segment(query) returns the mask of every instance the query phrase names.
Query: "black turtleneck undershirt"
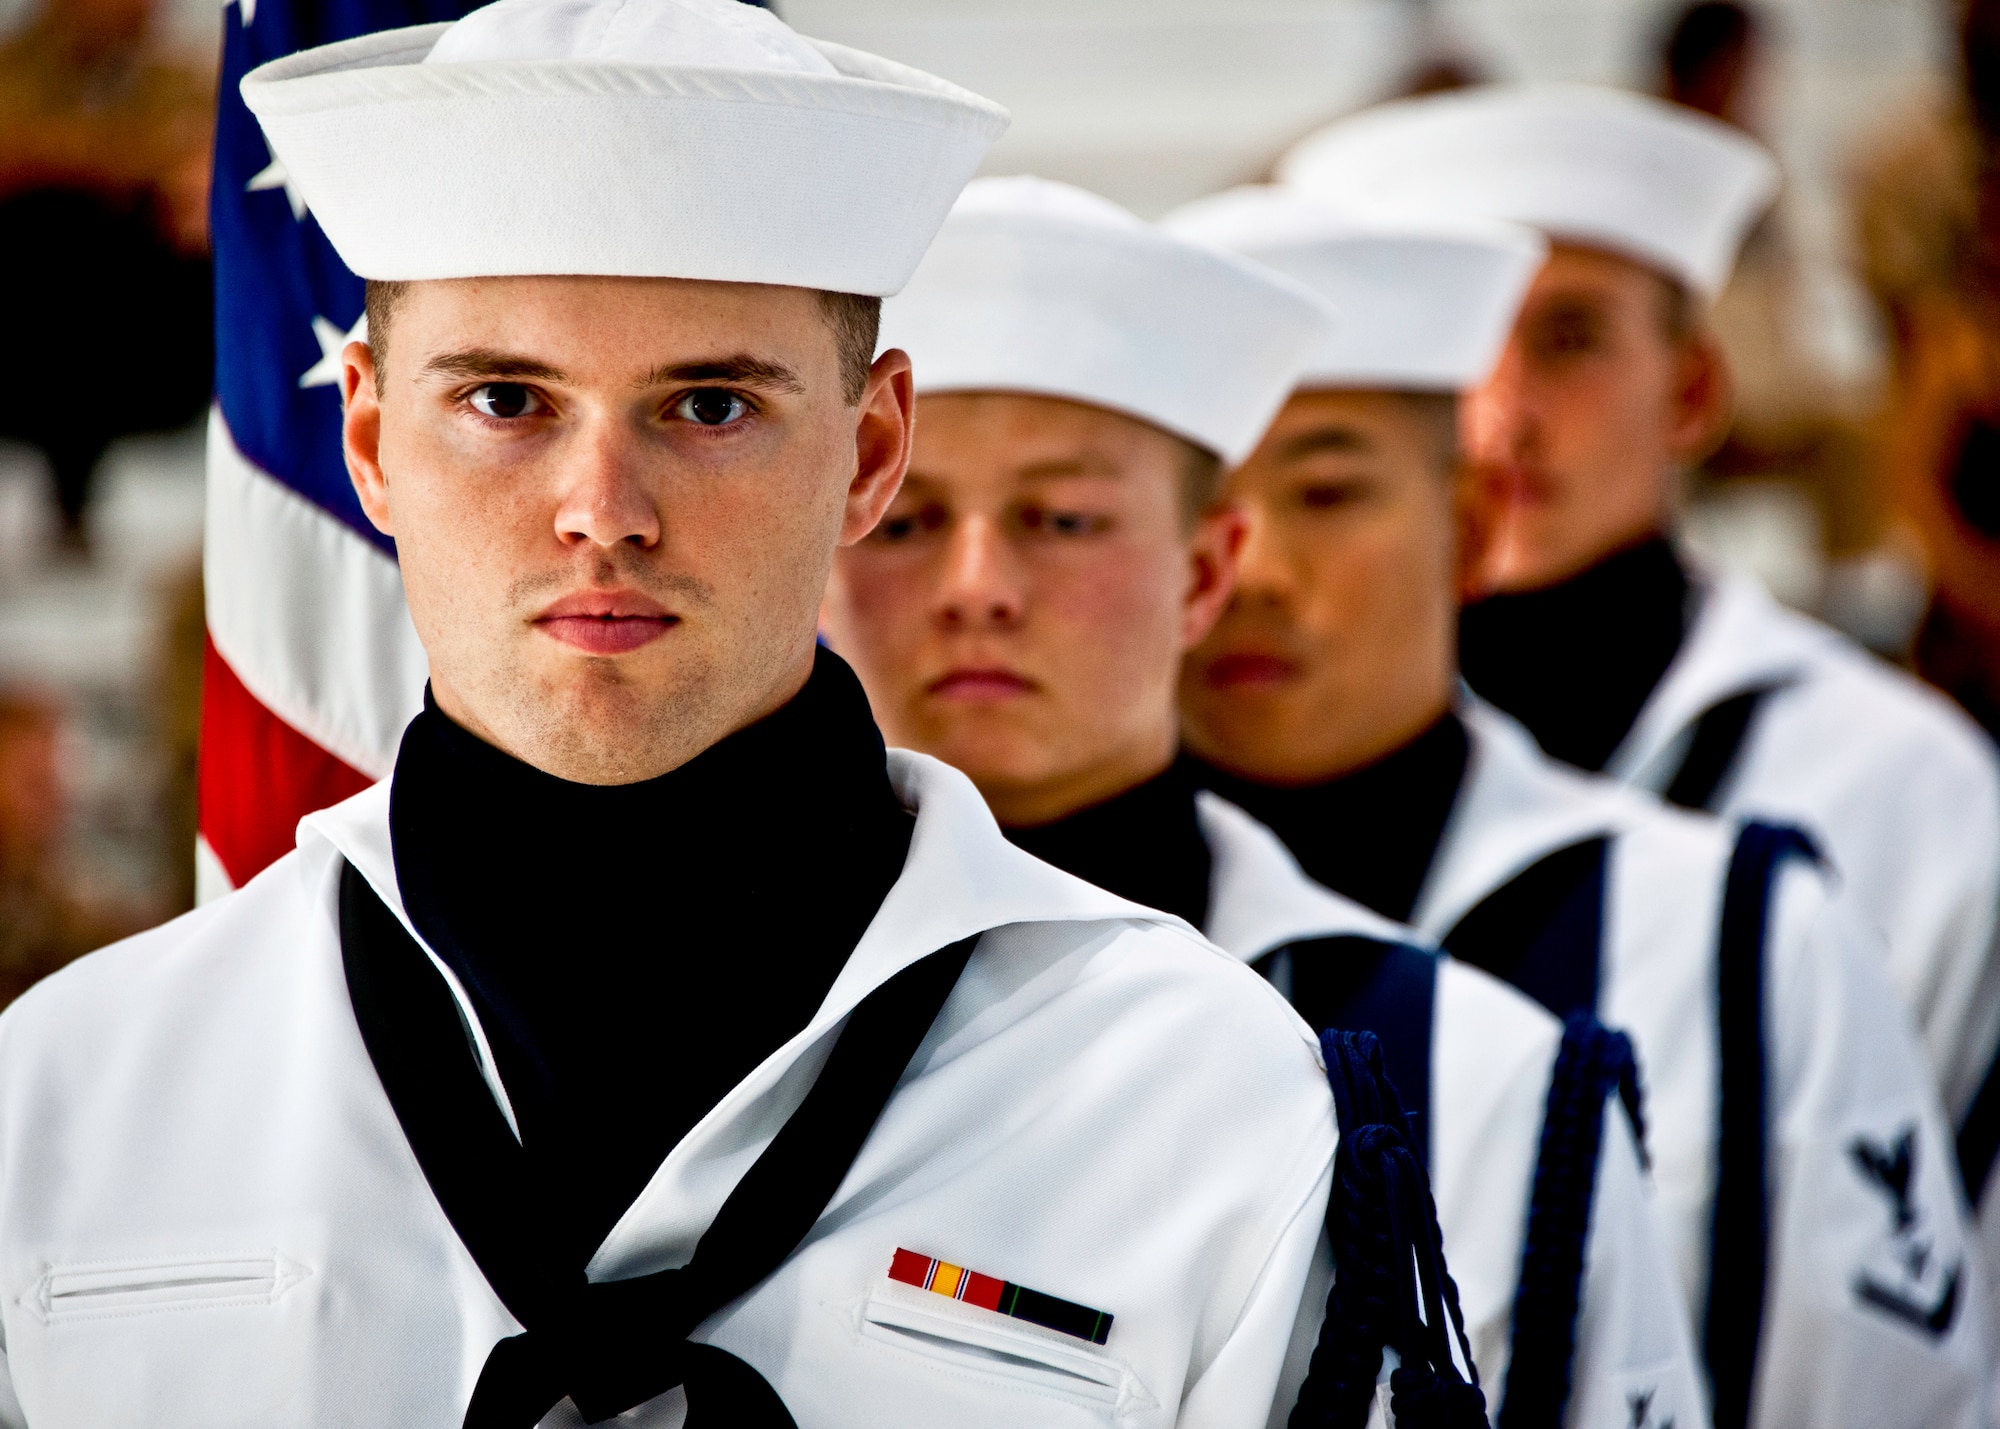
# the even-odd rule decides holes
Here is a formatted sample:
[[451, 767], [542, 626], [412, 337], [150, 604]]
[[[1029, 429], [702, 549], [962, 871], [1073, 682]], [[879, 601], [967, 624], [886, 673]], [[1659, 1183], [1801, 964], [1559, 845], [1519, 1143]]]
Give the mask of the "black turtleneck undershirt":
[[392, 781], [390, 821], [398, 884], [414, 926], [468, 987], [490, 1041], [528, 1152], [557, 1198], [563, 1236], [579, 1262], [588, 1258], [681, 1138], [736, 1084], [810, 1020], [902, 869], [914, 826], [887, 779], [884, 746], [858, 681], [844, 661], [821, 648], [811, 678], [791, 702], [666, 775], [630, 785], [596, 786], [564, 781], [514, 759], [453, 723], [430, 700], [404, 736]]
[[1407, 922], [1421, 892], [1465, 772], [1469, 747], [1466, 733], [1457, 716], [1447, 713], [1420, 735], [1384, 757], [1331, 780], [1305, 785], [1281, 786], [1254, 782], [1202, 762], [1187, 760], [1194, 779], [1273, 829], [1312, 879], [1390, 918]]
[[1195, 796], [1198, 787], [1190, 767], [1178, 762], [1154, 778], [1105, 801], [1048, 824], [1003, 829], [1013, 844], [1053, 865], [1127, 899], [1180, 916], [1197, 928], [1205, 927], [1209, 904], [1211, 856], [1196, 819]]
[[1600, 771], [1618, 747], [1679, 650], [1687, 630], [1690, 584], [1668, 542], [1657, 537], [1612, 555], [1570, 579], [1542, 589], [1491, 597], [1465, 608], [1460, 621], [1460, 666], [1465, 679], [1480, 695], [1521, 721], [1549, 755], [1584, 769]]

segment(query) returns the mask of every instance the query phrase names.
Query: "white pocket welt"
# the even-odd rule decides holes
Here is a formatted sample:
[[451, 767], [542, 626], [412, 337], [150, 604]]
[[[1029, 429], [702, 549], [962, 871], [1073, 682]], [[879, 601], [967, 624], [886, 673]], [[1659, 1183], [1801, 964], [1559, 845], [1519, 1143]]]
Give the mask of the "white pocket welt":
[[1017, 1325], [989, 1312], [894, 1284], [876, 1288], [859, 1306], [858, 1329], [863, 1340], [914, 1354], [948, 1369], [976, 1374], [1118, 1415], [1153, 1406], [1154, 1401], [1129, 1366], [1093, 1346], [1068, 1344], [1056, 1333]]
[[274, 1251], [262, 1254], [222, 1257], [196, 1257], [127, 1262], [87, 1262], [50, 1267], [22, 1297], [20, 1303], [43, 1323], [52, 1327], [79, 1321], [194, 1309], [270, 1305], [311, 1273], [309, 1268]]

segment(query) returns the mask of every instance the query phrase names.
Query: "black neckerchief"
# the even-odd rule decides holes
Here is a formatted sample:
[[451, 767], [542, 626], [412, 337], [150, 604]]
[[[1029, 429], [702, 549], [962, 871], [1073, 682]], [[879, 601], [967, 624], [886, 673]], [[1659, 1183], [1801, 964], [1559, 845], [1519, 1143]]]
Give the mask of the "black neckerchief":
[[398, 883], [413, 924], [468, 988], [489, 1038], [530, 1159], [554, 1196], [548, 1209], [566, 1260], [580, 1269], [678, 1141], [733, 1086], [809, 1021], [903, 866], [913, 825], [887, 781], [884, 750], [858, 682], [843, 661], [821, 649], [810, 681], [789, 704], [661, 778], [624, 786], [581, 786], [543, 773], [478, 740], [427, 703], [404, 737], [392, 783], [390, 822]]
[[809, 1233], [848, 1172], [979, 941], [977, 935], [918, 959], [880, 983], [852, 1010], [806, 1097], [726, 1198], [685, 1266], [622, 1280], [589, 1283], [560, 1227], [565, 1176], [518, 1144], [479, 1073], [470, 1037], [446, 981], [351, 863], [342, 869], [339, 912], [344, 970], [358, 1029], [400, 1125], [438, 1204], [494, 1291], [525, 1330], [493, 1345], [471, 1395], [463, 1429], [531, 1429], [567, 1396], [590, 1424], [610, 1420], [678, 1385], [686, 1387], [688, 1429], [799, 1429], [780, 1396], [753, 1366], [722, 1349], [689, 1338], [702, 1322], [776, 1271]]
[[1188, 760], [1195, 779], [1273, 829], [1310, 877], [1389, 918], [1407, 922], [1422, 889], [1465, 772], [1469, 748], [1465, 729], [1449, 712], [1419, 736], [1381, 759], [1333, 779], [1309, 785], [1281, 786], [1253, 782], [1200, 761]]
[[1197, 787], [1192, 771], [1178, 763], [1151, 779], [1110, 799], [1048, 824], [1003, 829], [1007, 838], [1017, 846], [1051, 864], [1132, 901], [1179, 915], [1197, 928], [1205, 926], [1209, 904], [1211, 857], [1197, 821], [1194, 797]]
[[1460, 621], [1460, 665], [1467, 682], [1481, 695], [1525, 724], [1547, 754], [1582, 768], [1599, 771], [1621, 743], [1681, 647], [1688, 626], [1689, 580], [1667, 541], [1657, 537], [1613, 555], [1566, 581], [1538, 590], [1492, 597], [1465, 608]]

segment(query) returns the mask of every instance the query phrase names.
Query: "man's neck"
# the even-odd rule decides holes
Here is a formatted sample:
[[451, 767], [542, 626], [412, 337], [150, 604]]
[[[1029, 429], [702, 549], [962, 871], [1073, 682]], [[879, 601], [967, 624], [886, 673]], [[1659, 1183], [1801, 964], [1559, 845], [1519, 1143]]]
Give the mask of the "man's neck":
[[1436, 675], [1385, 710], [1379, 697], [1372, 709], [1358, 710], [1346, 701], [1335, 701], [1307, 723], [1313, 735], [1312, 741], [1265, 737], [1244, 740], [1234, 749], [1191, 734], [1185, 747], [1205, 765], [1252, 784], [1277, 788], [1317, 786], [1335, 781], [1386, 760], [1424, 735], [1451, 712], [1457, 673], [1446, 663]]
[[1144, 780], [1127, 785], [1109, 797], [1033, 827], [1006, 827], [1005, 834], [1018, 846], [1052, 864], [1123, 897], [1179, 915], [1199, 928], [1207, 918], [1211, 861], [1195, 812], [1196, 784], [1185, 765], [1169, 762]]
[[1668, 543], [1656, 537], [1613, 553], [1567, 581], [1535, 591], [1497, 596], [1466, 607], [1461, 620], [1461, 662], [1467, 681], [1483, 696], [1524, 723], [1549, 755], [1586, 769], [1602, 770], [1623, 741], [1680, 648], [1687, 627], [1690, 584]]
[[884, 748], [859, 682], [837, 657], [823, 651], [816, 674], [794, 702], [658, 780], [608, 787], [563, 780], [519, 762], [428, 708], [407, 729], [392, 781], [389, 818], [398, 885], [415, 928], [467, 988], [489, 1039], [527, 1146], [541, 1156], [587, 1158], [590, 1173], [569, 1178], [564, 1193], [581, 1253], [587, 1257], [681, 1136], [763, 1058], [808, 1022], [902, 871], [914, 826], [889, 781]]
[[1049, 778], [1033, 782], [975, 781], [998, 822], [1005, 828], [1030, 828], [1054, 823], [1115, 798], [1159, 776], [1173, 761], [1176, 740], [1171, 722], [1162, 722], [1085, 767], [1063, 771]]
[[1275, 782], [1306, 784], [1324, 784], [1342, 779], [1377, 765], [1412, 745], [1437, 726], [1451, 712], [1450, 680], [1445, 680], [1433, 697], [1405, 706], [1394, 719], [1384, 720], [1364, 737], [1357, 738], [1337, 750], [1335, 755], [1306, 779], [1290, 779]]
[[1196, 778], [1273, 829], [1313, 879], [1391, 918], [1408, 921], [1416, 905], [1464, 775], [1469, 751], [1467, 737], [1456, 717], [1446, 712], [1408, 741], [1374, 761], [1318, 783], [1282, 786], [1264, 783], [1212, 766], [1196, 765]]

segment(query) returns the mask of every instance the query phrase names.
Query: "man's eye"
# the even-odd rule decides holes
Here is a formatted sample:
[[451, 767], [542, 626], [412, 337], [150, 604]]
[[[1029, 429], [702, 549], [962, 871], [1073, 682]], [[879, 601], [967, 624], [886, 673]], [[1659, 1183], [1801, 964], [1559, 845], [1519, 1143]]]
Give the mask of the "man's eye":
[[1309, 484], [1300, 489], [1299, 500], [1305, 508], [1317, 510], [1330, 509], [1347, 504], [1353, 500], [1357, 494], [1352, 484], [1323, 482]]
[[1539, 326], [1536, 345], [1544, 354], [1563, 355], [1591, 352], [1601, 345], [1602, 325], [1592, 315], [1583, 313], [1564, 313], [1551, 316]]
[[750, 406], [741, 396], [723, 389], [697, 389], [683, 396], [673, 409], [677, 417], [703, 426], [718, 427], [736, 423], [751, 412]]
[[900, 542], [940, 529], [948, 518], [943, 506], [932, 504], [914, 510], [891, 514], [880, 521], [872, 534], [873, 539], [888, 543]]
[[1056, 510], [1038, 507], [1025, 507], [1019, 511], [1017, 519], [1022, 529], [1029, 532], [1054, 534], [1064, 536], [1089, 535], [1099, 533], [1109, 526], [1108, 518], [1084, 512]]
[[543, 406], [540, 398], [524, 384], [505, 382], [484, 384], [471, 393], [470, 400], [475, 409], [484, 415], [499, 419], [513, 419], [541, 410]]

